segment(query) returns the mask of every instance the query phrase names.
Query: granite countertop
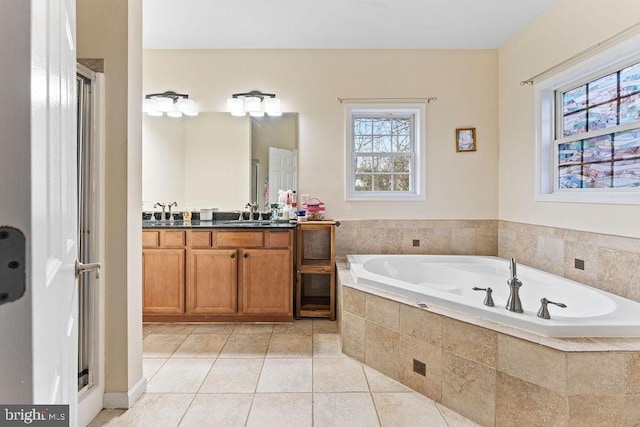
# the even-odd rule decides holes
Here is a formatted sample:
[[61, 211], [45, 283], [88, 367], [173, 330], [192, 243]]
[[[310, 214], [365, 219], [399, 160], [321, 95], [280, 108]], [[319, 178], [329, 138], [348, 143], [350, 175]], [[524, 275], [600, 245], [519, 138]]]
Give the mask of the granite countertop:
[[239, 228], [245, 229], [266, 228], [295, 228], [296, 224], [288, 221], [275, 221], [265, 220], [261, 221], [255, 220], [251, 221], [247, 220], [220, 220], [206, 221], [194, 220], [187, 222], [180, 220], [171, 221], [149, 220], [142, 220], [142, 229], [161, 228], [165, 229], [172, 228], [184, 229], [187, 228]]

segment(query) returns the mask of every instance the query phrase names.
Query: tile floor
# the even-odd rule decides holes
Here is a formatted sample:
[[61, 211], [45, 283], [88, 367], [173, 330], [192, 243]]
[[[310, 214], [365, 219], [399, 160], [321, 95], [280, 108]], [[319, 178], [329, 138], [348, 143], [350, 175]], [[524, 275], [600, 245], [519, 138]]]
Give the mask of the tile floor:
[[336, 323], [323, 319], [304, 319], [290, 324], [144, 324], [143, 374], [148, 380], [147, 391], [130, 410], [103, 410], [89, 426], [267, 426], [406, 426], [410, 427], [423, 426], [472, 426], [476, 424], [342, 353]]

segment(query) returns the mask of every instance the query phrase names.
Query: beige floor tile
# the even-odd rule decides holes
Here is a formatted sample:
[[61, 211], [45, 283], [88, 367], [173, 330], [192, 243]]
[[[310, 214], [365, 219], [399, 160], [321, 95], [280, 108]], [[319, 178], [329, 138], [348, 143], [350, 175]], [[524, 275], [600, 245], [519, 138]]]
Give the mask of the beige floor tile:
[[175, 358], [216, 358], [226, 342], [230, 334], [191, 334], [186, 339], [174, 353], [172, 357]]
[[312, 392], [312, 358], [291, 358], [289, 359], [265, 359], [264, 363], [258, 384], [257, 392], [274, 392], [278, 393], [283, 392]]
[[165, 324], [151, 323], [143, 323], [143, 335], [147, 335], [155, 333], [160, 333], [159, 331], [161, 326]]
[[88, 427], [112, 426], [116, 424], [116, 419], [125, 412], [125, 410], [115, 409], [103, 409], [88, 425]]
[[282, 334], [276, 334], [272, 334], [266, 356], [268, 358], [306, 357], [312, 357], [312, 335]]
[[369, 388], [367, 382], [361, 363], [352, 359], [346, 358], [333, 359], [329, 358], [324, 359], [320, 358], [313, 361], [313, 392], [369, 392]]
[[379, 424], [374, 405], [370, 393], [314, 393], [314, 427], [330, 427], [343, 426], [356, 427], [360, 426], [365, 427], [378, 426]]
[[459, 414], [444, 406], [438, 403], [435, 404], [441, 413], [445, 421], [449, 427], [479, 427], [479, 424], [476, 423]]
[[156, 324], [155, 323], [156, 329], [153, 333], [168, 334], [188, 334], [192, 333], [195, 329], [197, 325], [188, 323], [160, 323]]
[[191, 426], [195, 427], [212, 426], [239, 427], [245, 426], [252, 403], [253, 399], [253, 394], [198, 394], [194, 399], [181, 422], [179, 427], [187, 427]]
[[228, 334], [232, 333], [235, 327], [235, 323], [209, 323], [207, 324], [201, 324], [195, 325], [195, 328], [192, 333], [194, 334], [198, 334], [202, 333], [207, 334]]
[[332, 321], [328, 319], [313, 319], [313, 334], [338, 334], [337, 321]]
[[312, 393], [266, 393], [255, 395], [247, 423], [247, 427], [270, 427], [293, 426], [297, 427], [312, 426]]
[[278, 324], [274, 325], [273, 329], [273, 333], [284, 334], [294, 334], [311, 335], [312, 333], [313, 319], [301, 319], [299, 320], [294, 320], [294, 323]]
[[170, 359], [163, 365], [149, 382], [146, 390], [151, 393], [193, 393], [197, 392], [210, 369], [213, 364], [213, 360], [205, 359]]
[[415, 392], [413, 393], [373, 393], [373, 398], [382, 427], [388, 426], [401, 427], [425, 426], [434, 427], [447, 427], [446, 423], [433, 401]]
[[342, 351], [340, 336], [337, 334], [313, 334], [313, 357], [320, 358], [345, 358], [347, 357]]
[[143, 358], [169, 358], [173, 353], [184, 341], [188, 335], [185, 334], [151, 334], [143, 339]]
[[261, 358], [265, 357], [271, 335], [269, 334], [258, 334], [232, 333], [218, 356], [220, 358]]
[[369, 386], [371, 392], [413, 392], [413, 390], [375, 370], [363, 364], [364, 371], [368, 382]]
[[149, 393], [145, 393], [134, 405], [134, 406], [112, 421], [109, 425], [118, 426], [177, 426], [193, 399], [195, 394]]
[[268, 334], [272, 333], [274, 326], [273, 324], [263, 324], [257, 323], [259, 324], [247, 323], [240, 323], [235, 326], [233, 333], [238, 333], [263, 334]]
[[218, 359], [213, 365], [200, 388], [199, 393], [254, 393], [259, 379], [263, 363], [263, 359]]
[[143, 376], [149, 381], [165, 363], [167, 359], [149, 359], [145, 358], [143, 361]]

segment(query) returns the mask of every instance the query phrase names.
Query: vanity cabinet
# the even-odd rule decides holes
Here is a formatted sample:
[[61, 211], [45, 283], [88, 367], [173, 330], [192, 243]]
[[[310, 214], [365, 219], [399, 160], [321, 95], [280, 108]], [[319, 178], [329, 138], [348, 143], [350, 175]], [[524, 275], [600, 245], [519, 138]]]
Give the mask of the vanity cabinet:
[[176, 231], [184, 234], [183, 240], [171, 230], [151, 230], [143, 230], [143, 282], [144, 294], [143, 321], [291, 321], [293, 317], [293, 248], [294, 234], [292, 229], [272, 230], [205, 229]]

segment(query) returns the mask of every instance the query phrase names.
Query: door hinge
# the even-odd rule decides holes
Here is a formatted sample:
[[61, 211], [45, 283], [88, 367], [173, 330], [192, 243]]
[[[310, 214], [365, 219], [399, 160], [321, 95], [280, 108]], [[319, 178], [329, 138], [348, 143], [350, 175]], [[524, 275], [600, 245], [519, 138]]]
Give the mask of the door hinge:
[[6, 303], [18, 300], [24, 295], [26, 288], [26, 257], [25, 253], [26, 249], [26, 240], [24, 234], [19, 230], [15, 228], [6, 226], [0, 227], [0, 305]]

